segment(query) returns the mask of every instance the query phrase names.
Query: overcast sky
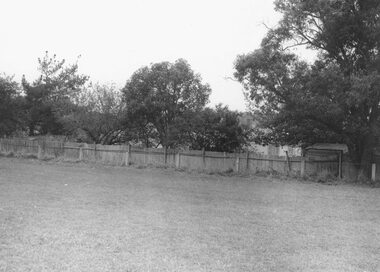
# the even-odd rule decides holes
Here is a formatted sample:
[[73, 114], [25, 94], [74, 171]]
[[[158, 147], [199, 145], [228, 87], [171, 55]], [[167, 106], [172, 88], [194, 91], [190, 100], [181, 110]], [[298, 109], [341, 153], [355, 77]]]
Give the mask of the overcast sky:
[[263, 24], [274, 26], [281, 17], [274, 10], [273, 1], [269, 0], [122, 0], [93, 1], [77, 0], [56, 1], [50, 0], [2, 0], [0, 22], [0, 72], [13, 75], [19, 82], [23, 74], [32, 82], [37, 76], [37, 58], [43, 56], [45, 51], [74, 63], [77, 56], [81, 55], [79, 63], [80, 72], [89, 75], [92, 81], [113, 82], [122, 87], [131, 74], [142, 66], [161, 61], [174, 61], [179, 58], [184, 58], [189, 62], [195, 72], [200, 73], [204, 81], [211, 85], [213, 92], [210, 98], [212, 106], [218, 103], [227, 104], [233, 110], [246, 110], [241, 84], [224, 78], [233, 75], [233, 62], [238, 54], [247, 53], [256, 49], [267, 31]]

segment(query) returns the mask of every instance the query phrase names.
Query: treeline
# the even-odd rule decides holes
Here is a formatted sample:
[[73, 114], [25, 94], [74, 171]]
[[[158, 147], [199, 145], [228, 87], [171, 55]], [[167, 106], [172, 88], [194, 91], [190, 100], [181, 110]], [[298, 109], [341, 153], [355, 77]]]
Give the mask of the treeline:
[[[303, 147], [316, 143], [345, 143], [348, 147], [351, 159], [362, 169], [368, 168], [380, 146], [380, 2], [376, 0], [361, 1], [345, 0], [340, 1], [288, 0], [275, 0], [275, 9], [284, 15], [275, 28], [269, 29], [259, 48], [251, 52], [238, 56], [234, 64], [234, 77], [245, 88], [245, 96], [255, 116], [256, 128], [253, 134], [246, 128], [239, 126], [238, 113], [220, 105], [215, 108], [206, 107], [211, 90], [191, 68], [187, 62], [181, 59], [173, 63], [163, 62], [140, 68], [128, 80], [125, 86], [120, 90], [111, 85], [89, 84], [89, 77], [78, 74], [78, 63], [70, 65], [47, 55], [39, 61], [40, 77], [31, 83], [24, 78], [20, 85], [10, 77], [3, 75], [0, 80], [0, 136], [21, 133], [32, 135], [54, 134], [75, 136], [79, 140], [107, 144], [132, 142], [148, 146], [188, 147], [194, 149], [229, 151], [240, 149], [250, 140], [263, 144], [294, 145]], [[299, 58], [293, 49], [300, 46], [309, 48], [317, 53], [313, 61], [307, 62]]]
[[47, 51], [45, 56], [38, 60], [39, 77], [32, 82], [23, 76], [21, 83], [17, 82], [13, 77], [0, 74], [0, 136], [21, 136], [62, 135], [77, 141], [101, 144], [120, 144], [128, 142], [147, 147], [167, 146], [172, 148], [181, 147], [214, 151], [235, 151], [243, 148], [249, 140], [250, 130], [239, 123], [238, 112], [229, 110], [227, 106], [219, 105], [213, 108], [206, 107], [211, 93], [210, 86], [202, 82], [201, 76], [193, 71], [185, 60], [179, 59], [173, 63], [167, 62], [156, 63], [138, 69], [127, 81], [124, 87], [120, 89], [111, 84], [92, 83], [87, 75], [79, 74], [78, 63], [68, 64], [63, 60], [59, 60], [56, 55], [50, 56]]

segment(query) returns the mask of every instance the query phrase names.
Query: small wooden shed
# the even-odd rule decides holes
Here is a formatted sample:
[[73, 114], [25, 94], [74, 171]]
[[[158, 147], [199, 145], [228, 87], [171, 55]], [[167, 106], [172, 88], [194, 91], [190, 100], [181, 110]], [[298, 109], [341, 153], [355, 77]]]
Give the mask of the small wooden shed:
[[348, 147], [346, 144], [332, 143], [317, 143], [312, 145], [305, 148], [304, 156], [315, 160], [336, 160], [338, 163], [338, 177], [342, 178], [342, 165], [343, 155], [348, 153]]

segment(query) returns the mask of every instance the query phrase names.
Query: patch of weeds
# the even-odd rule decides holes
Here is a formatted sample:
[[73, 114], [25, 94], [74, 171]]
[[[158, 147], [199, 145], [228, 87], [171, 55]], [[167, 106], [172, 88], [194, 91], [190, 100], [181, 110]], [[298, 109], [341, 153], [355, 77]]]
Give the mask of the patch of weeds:
[[342, 177], [344, 178], [340, 179], [340, 182], [344, 184], [353, 184], [357, 182], [358, 181], [354, 178], [350, 177]]
[[20, 153], [15, 154], [16, 159], [17, 158], [30, 159], [37, 159], [37, 155], [30, 153], [18, 152]]
[[137, 164], [136, 169], [146, 169], [147, 167], [147, 165], [138, 165]]
[[55, 157], [51, 156], [44, 156], [39, 160], [46, 161], [50, 161], [55, 159]]
[[299, 179], [301, 181], [307, 182], [311, 182], [315, 183], [317, 179], [316, 174], [308, 174], [310, 173], [303, 175], [305, 176], [300, 176]]
[[324, 170], [316, 174], [303, 177], [302, 179], [306, 181], [317, 182], [326, 185], [336, 185], [334, 186], [346, 184], [357, 185], [367, 186], [374, 187], [380, 187], [380, 183], [375, 181], [370, 180], [366, 175], [361, 172], [355, 177], [347, 177], [339, 178], [328, 172], [328, 171]]
[[201, 173], [209, 175], [213, 175], [228, 176], [237, 176], [241, 174], [242, 173], [237, 173], [233, 171], [234, 170], [230, 168], [224, 171], [220, 171], [212, 170], [203, 169], [193, 170], [195, 172]]
[[289, 181], [300, 180], [300, 173], [295, 171], [289, 171], [285, 173], [273, 172], [275, 173], [269, 173], [268, 177], [277, 179], [281, 181]]
[[254, 176], [261, 177], [267, 177], [269, 174], [265, 171], [260, 171], [256, 170], [253, 174]]
[[63, 157], [61, 158], [56, 159], [60, 162], [74, 163], [78, 163], [82, 161], [78, 160], [80, 159], [68, 158]]
[[366, 175], [362, 174], [359, 173], [357, 180], [357, 182], [361, 185], [369, 186], [375, 188], [379, 188], [380, 186], [380, 181], [378, 180], [373, 181], [373, 180], [367, 177]]
[[170, 167], [167, 165], [149, 165], [149, 166], [160, 169], [167, 169]]
[[25, 154], [22, 154], [22, 157], [28, 159], [37, 159], [38, 158], [37, 155], [29, 153]]
[[361, 173], [360, 171], [356, 177], [344, 177], [338, 181], [343, 184], [352, 184], [369, 185], [371, 186], [375, 183], [370, 179], [361, 171]]
[[14, 152], [8, 152], [0, 154], [4, 157], [8, 157], [9, 158], [15, 157], [15, 156]]
[[369, 184], [371, 182], [369, 178], [365, 175], [363, 171], [360, 171], [357, 177], [357, 182], [361, 184]]
[[330, 183], [334, 182], [336, 179], [330, 172], [326, 170], [321, 170], [323, 171], [318, 172], [315, 177], [315, 181], [319, 183], [324, 183], [322, 184]]
[[232, 173], [235, 171], [231, 168], [229, 168], [225, 171], [224, 172], [228, 174], [228, 173]]
[[285, 175], [283, 175], [278, 172], [274, 170], [262, 171], [259, 170], [255, 172], [254, 175], [260, 177], [275, 178], [279, 178]]
[[221, 172], [222, 175], [227, 175], [225, 176], [233, 175], [234, 174], [234, 170], [232, 168], [228, 168], [227, 170]]
[[37, 159], [37, 155], [30, 153], [17, 153], [11, 152], [8, 152], [4, 153], [0, 153], [1, 158], [2, 157], [13, 158], [18, 158], [33, 159]]
[[280, 178], [285, 175], [282, 175], [284, 174], [278, 173], [280, 172], [273, 170], [268, 171], [269, 173], [269, 177], [272, 178]]
[[300, 176], [300, 171], [291, 171], [287, 173], [286, 176], [287, 178], [294, 179], [298, 179]]

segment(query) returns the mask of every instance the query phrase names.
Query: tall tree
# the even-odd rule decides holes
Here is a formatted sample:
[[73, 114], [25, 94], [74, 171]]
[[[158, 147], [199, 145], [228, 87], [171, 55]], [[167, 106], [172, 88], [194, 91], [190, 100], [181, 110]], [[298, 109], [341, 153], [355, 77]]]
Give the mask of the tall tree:
[[50, 57], [47, 51], [45, 55], [42, 59], [38, 59], [39, 65], [38, 69], [40, 73], [40, 77], [31, 84], [23, 77], [22, 84], [26, 97], [27, 109], [29, 113], [28, 127], [30, 135], [51, 133], [52, 134], [60, 134], [64, 133], [62, 124], [60, 120], [64, 115], [68, 114], [72, 111], [72, 107], [78, 95], [88, 79], [88, 76], [84, 75], [78, 73], [78, 63], [65, 65], [65, 60], [58, 60], [56, 56]]
[[112, 84], [102, 84], [96, 83], [91, 85], [80, 93], [76, 102], [76, 109], [72, 111], [72, 113], [65, 116], [62, 119], [64, 125], [65, 131], [69, 132], [74, 135], [80, 130], [84, 131], [87, 137], [79, 140], [87, 141], [98, 144], [113, 144], [125, 141], [126, 133], [123, 123], [125, 104], [122, 100], [121, 92]]
[[156, 63], [149, 66], [143, 67], [136, 71], [128, 81], [123, 89], [122, 89], [127, 106], [127, 112], [130, 119], [140, 120], [137, 124], [145, 126], [139, 130], [146, 131], [153, 127], [158, 136], [156, 143], [165, 146], [174, 146], [178, 144], [178, 123], [185, 112], [195, 112], [203, 109], [208, 100], [211, 90], [208, 84], [203, 83], [200, 75], [193, 72], [189, 64], [184, 59], [179, 59], [173, 63], [167, 62]]
[[13, 77], [8, 76], [4, 74], [0, 74], [0, 136], [6, 136], [10, 135], [18, 130], [21, 130], [23, 125], [23, 117], [22, 105], [23, 101], [20, 95], [20, 88], [18, 83], [13, 80]]
[[[270, 128], [269, 133], [261, 133], [260, 140], [291, 144], [308, 144], [318, 142], [343, 142], [348, 145], [352, 159], [364, 166], [370, 162], [372, 150], [380, 143], [380, 59], [379, 55], [380, 43], [380, 2], [376, 0], [344, 0], [340, 1], [314, 0], [275, 0], [276, 9], [282, 13], [283, 17], [277, 28], [270, 30], [262, 42], [261, 48], [251, 53], [237, 57], [235, 77], [244, 84], [248, 98], [254, 102], [256, 110], [260, 111], [263, 127]], [[310, 65], [300, 60], [290, 49], [295, 46], [304, 46], [319, 52], [317, 60]]]

